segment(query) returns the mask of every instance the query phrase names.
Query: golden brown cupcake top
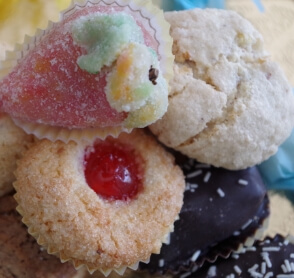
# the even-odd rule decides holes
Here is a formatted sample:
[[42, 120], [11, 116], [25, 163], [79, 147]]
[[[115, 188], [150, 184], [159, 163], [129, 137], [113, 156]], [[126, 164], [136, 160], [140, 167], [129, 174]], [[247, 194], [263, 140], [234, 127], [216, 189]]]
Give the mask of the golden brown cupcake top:
[[[76, 266], [85, 264], [91, 270], [100, 269], [104, 271], [111, 269], [120, 270], [126, 266], [131, 266], [141, 261], [149, 260], [151, 253], [159, 253], [163, 241], [165, 241], [182, 206], [184, 186], [184, 177], [179, 167], [175, 165], [173, 157], [168, 153], [150, 136], [136, 130], [130, 134], [121, 134], [118, 139], [108, 138], [105, 142], [99, 140], [91, 145], [84, 143], [79, 144], [72, 142], [65, 144], [59, 141], [55, 143], [45, 140], [39, 142], [29, 150], [20, 162], [16, 173], [17, 181], [15, 185], [17, 191], [16, 198], [19, 204], [19, 210], [23, 216], [23, 220], [29, 227], [29, 231], [37, 238], [39, 243], [47, 248], [49, 252], [59, 253], [62, 260], [72, 260]], [[85, 175], [87, 167], [85, 158], [98, 150], [107, 149], [108, 145], [134, 153], [138, 159], [142, 172], [140, 173], [142, 186], [138, 193], [126, 200], [114, 199], [99, 195], [88, 185]], [[97, 174], [107, 179], [107, 175], [100, 171], [98, 166]], [[128, 174], [123, 178], [129, 180]]]

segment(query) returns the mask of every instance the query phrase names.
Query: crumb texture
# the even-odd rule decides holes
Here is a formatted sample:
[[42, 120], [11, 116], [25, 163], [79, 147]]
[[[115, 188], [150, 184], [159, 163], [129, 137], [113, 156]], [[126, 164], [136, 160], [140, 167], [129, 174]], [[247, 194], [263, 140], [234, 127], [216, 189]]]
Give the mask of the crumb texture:
[[269, 224], [269, 226], [266, 232], [266, 236], [270, 236], [272, 237], [277, 234], [280, 234], [284, 236], [293, 235], [294, 233], [294, 209], [293, 205], [290, 200], [285, 197], [284, 195], [276, 193], [271, 192], [270, 197], [270, 206], [271, 214]]
[[69, 263], [62, 264], [58, 258], [49, 254], [39, 246], [33, 237], [28, 234], [25, 226], [21, 221], [21, 217], [15, 209], [17, 204], [10, 194], [0, 198], [0, 273], [0, 277], [7, 278], [16, 278], [14, 277], [24, 278], [79, 278], [77, 271]]
[[168, 110], [164, 117], [151, 126], [151, 130], [163, 143], [180, 151], [202, 162], [231, 169], [241, 169], [260, 163], [276, 152], [279, 145], [289, 136], [294, 125], [294, 98], [291, 87], [279, 66], [270, 60], [270, 55], [263, 49], [263, 39], [261, 35], [250, 23], [235, 12], [223, 10], [208, 9], [204, 10], [195, 9], [190, 11], [170, 12], [165, 14], [166, 18], [171, 25], [171, 35], [174, 39], [173, 50], [175, 57], [175, 78], [170, 82], [169, 105]]
[[22, 154], [28, 147], [28, 146], [33, 139], [32, 137], [26, 134], [18, 127], [17, 127], [9, 117], [5, 115], [0, 113], [0, 197], [13, 190], [12, 183], [15, 179], [13, 172], [15, 171], [16, 167], [16, 161], [20, 158]]
[[151, 253], [158, 253], [166, 236], [170, 232], [174, 222], [178, 215], [183, 201], [183, 193], [185, 185], [183, 174], [179, 167], [175, 165], [173, 157], [168, 153], [150, 136], [137, 130], [129, 134], [122, 133], [118, 139], [107, 138], [109, 142], [114, 141], [131, 146], [140, 154], [144, 161], [143, 191], [134, 199], [128, 202], [118, 201], [108, 201], [102, 198], [91, 189], [86, 182], [83, 165], [85, 152], [89, 145], [85, 143], [76, 144], [72, 142], [65, 144], [60, 142], [52, 143], [46, 140], [36, 143], [20, 161], [16, 174], [17, 179], [15, 186], [17, 192], [16, 197], [24, 222], [29, 226], [29, 230], [49, 252], [58, 252], [62, 260], [72, 260], [77, 265], [86, 264], [89, 269], [115, 269], [149, 259]]

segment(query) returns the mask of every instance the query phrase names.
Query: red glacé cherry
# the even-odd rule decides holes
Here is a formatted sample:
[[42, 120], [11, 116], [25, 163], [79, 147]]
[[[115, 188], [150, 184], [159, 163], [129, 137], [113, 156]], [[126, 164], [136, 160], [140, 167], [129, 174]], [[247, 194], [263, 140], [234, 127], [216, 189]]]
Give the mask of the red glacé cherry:
[[85, 155], [85, 175], [88, 185], [99, 195], [105, 199], [112, 201], [115, 200], [121, 200], [126, 201], [135, 198], [142, 189], [143, 187], [142, 181], [143, 177], [143, 160], [130, 146], [119, 143], [104, 142], [100, 142], [96, 144], [95, 143], [93, 151]]

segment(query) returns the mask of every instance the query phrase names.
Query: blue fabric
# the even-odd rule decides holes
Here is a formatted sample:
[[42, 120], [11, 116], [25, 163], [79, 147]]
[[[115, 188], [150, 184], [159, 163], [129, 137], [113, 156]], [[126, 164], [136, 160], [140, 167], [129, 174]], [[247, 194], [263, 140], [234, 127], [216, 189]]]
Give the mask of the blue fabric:
[[263, 5], [261, 1], [262, 0], [252, 0], [255, 4], [259, 10], [260, 12], [264, 12], [265, 10]]
[[263, 178], [267, 185], [269, 189], [284, 190], [294, 190], [294, 130], [290, 136], [285, 143], [280, 146], [278, 152], [273, 156], [258, 166]]
[[[279, 148], [278, 152], [273, 156], [258, 166], [260, 172], [266, 185], [267, 185], [268, 189], [284, 191], [291, 201], [294, 202], [294, 129], [291, 135]], [[294, 94], [294, 87], [293, 92]]]
[[163, 0], [162, 2], [162, 6], [165, 11], [178, 10], [191, 9], [196, 7], [200, 8], [204, 8], [208, 7], [213, 8], [224, 8], [224, 0]]

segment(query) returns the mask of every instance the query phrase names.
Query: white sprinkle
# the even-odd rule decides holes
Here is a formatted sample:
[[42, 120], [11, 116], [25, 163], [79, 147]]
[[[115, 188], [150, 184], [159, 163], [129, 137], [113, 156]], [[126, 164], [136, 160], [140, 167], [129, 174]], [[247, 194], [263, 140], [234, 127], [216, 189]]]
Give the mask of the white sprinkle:
[[188, 183], [187, 183], [191, 189], [197, 189], [198, 188], [198, 184]]
[[198, 170], [196, 171], [195, 171], [191, 173], [187, 174], [186, 178], [187, 176], [187, 178], [191, 178], [201, 175], [203, 171], [202, 170]]
[[261, 255], [263, 259], [266, 263], [268, 268], [271, 268], [272, 266], [272, 264], [269, 257], [269, 253], [265, 252], [262, 252]]
[[276, 276], [278, 277], [276, 278], [294, 278], [294, 274], [280, 274]]
[[164, 259], [160, 259], [159, 262], [159, 267], [163, 267], [165, 263]]
[[256, 264], [247, 270], [249, 271], [247, 272], [255, 272], [258, 267], [258, 264]]
[[235, 265], [234, 268], [235, 272], [239, 275], [241, 275], [242, 271], [238, 265]]
[[274, 276], [273, 272], [269, 272], [263, 277], [265, 278], [269, 278]]
[[191, 188], [190, 191], [192, 193], [196, 192], [195, 191], [195, 189]]
[[241, 179], [239, 179], [238, 182], [240, 185], [246, 185], [244, 186], [248, 185], [248, 181]]
[[217, 270], [216, 266], [212, 265], [211, 268], [210, 266], [207, 273], [208, 277], [215, 277], [217, 272], [216, 270]]
[[280, 251], [280, 247], [263, 247], [262, 250], [265, 251], [272, 252], [276, 252]]
[[191, 275], [193, 273], [188, 272], [183, 274], [179, 277], [181, 278], [185, 278]]
[[201, 252], [200, 250], [199, 250], [195, 252], [191, 258], [191, 261], [195, 262], [198, 258]]
[[[171, 237], [170, 233], [166, 236], [165, 240], [165, 244], [168, 245], [170, 244]], [[179, 219], [179, 218], [178, 217], [178, 219]]]
[[294, 258], [294, 253], [291, 253], [290, 256], [290, 258]]
[[193, 267], [191, 271], [192, 273], [196, 272], [199, 268], [199, 267], [200, 266], [197, 265], [193, 266]]
[[289, 240], [285, 239], [284, 241], [284, 245], [287, 246], [289, 244]]
[[245, 229], [252, 223], [252, 219], [249, 219], [241, 228], [243, 231]]
[[227, 275], [226, 278], [235, 278], [235, 275], [233, 274], [229, 274], [231, 275]]
[[242, 249], [237, 252], [241, 254], [242, 252], [242, 254], [246, 253], [246, 248], [242, 247]]
[[220, 188], [219, 189], [218, 187], [217, 192], [221, 198], [225, 197], [225, 195], [224, 191]]
[[246, 252], [249, 251], [254, 251], [252, 252], [256, 251], [256, 247], [255, 246], [251, 246], [246, 248]]
[[235, 253], [232, 255], [232, 258], [237, 259], [235, 260], [239, 259], [239, 255]]
[[263, 275], [262, 274], [255, 271], [251, 271], [253, 272], [249, 272], [251, 273], [249, 274], [255, 278], [263, 278]]
[[281, 266], [283, 273], [287, 273], [288, 272], [286, 267], [283, 263]]
[[240, 235], [240, 231], [235, 231], [233, 234], [233, 236], [239, 236]]
[[266, 263], [264, 262], [262, 262], [261, 267], [261, 273], [264, 274], [266, 273]]
[[291, 266], [290, 263], [288, 259], [286, 259], [285, 258], [284, 263], [287, 269], [287, 272], [291, 272], [292, 268], [291, 270]]
[[211, 165], [205, 164], [198, 164], [194, 167], [199, 168], [211, 168]]
[[291, 264], [291, 269], [294, 273], [294, 263], [292, 261]]
[[211, 176], [211, 172], [207, 172], [205, 176], [204, 177], [203, 181], [206, 183], [208, 182]]

